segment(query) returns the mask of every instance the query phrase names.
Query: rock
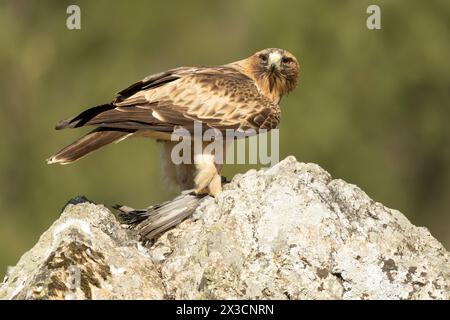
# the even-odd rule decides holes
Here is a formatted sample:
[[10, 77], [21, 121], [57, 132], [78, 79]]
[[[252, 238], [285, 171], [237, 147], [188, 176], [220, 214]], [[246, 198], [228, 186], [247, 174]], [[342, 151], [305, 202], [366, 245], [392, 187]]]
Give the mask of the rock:
[[68, 202], [61, 216], [40, 238], [37, 244], [29, 251], [23, 255], [16, 267], [8, 271], [0, 291], [0, 299], [132, 299], [138, 297], [144, 299], [164, 299], [164, 288], [157, 267], [152, 261], [147, 250], [129, 236], [117, 221], [112, 213], [102, 205], [98, 205], [88, 202], [86, 198], [78, 197]]
[[299, 163], [291, 156], [271, 168], [237, 175], [224, 189], [217, 199], [207, 198], [199, 206], [193, 216], [165, 233], [147, 248], [141, 245], [135, 233], [122, 227], [111, 212], [103, 206], [90, 203], [81, 197], [67, 205], [61, 216], [30, 251], [23, 255], [17, 265], [9, 270], [0, 290], [0, 298], [5, 299], [284, 299], [450, 299], [450, 255], [440, 243], [432, 237], [426, 228], [413, 226], [399, 211], [387, 208], [371, 199], [360, 189], [339, 179], [334, 179], [318, 165]]

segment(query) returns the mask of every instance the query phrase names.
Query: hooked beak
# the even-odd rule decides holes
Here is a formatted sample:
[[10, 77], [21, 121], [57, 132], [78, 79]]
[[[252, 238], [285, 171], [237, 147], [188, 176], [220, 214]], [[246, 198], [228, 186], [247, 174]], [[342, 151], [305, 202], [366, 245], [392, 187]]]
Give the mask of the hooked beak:
[[277, 52], [273, 52], [269, 54], [268, 62], [268, 66], [271, 72], [274, 72], [275, 70], [279, 70], [280, 68], [282, 56]]

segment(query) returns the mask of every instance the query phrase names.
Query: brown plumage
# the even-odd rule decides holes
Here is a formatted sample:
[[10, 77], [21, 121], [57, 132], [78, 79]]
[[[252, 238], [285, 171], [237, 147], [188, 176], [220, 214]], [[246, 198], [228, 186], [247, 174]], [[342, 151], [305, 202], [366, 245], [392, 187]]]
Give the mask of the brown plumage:
[[[295, 57], [285, 50], [270, 48], [258, 52], [246, 59], [216, 67], [182, 67], [149, 76], [121, 91], [111, 103], [89, 109], [73, 118], [61, 121], [56, 125], [56, 129], [75, 128], [85, 126], [96, 126], [95, 130], [71, 144], [48, 159], [48, 163], [69, 164], [105, 145], [133, 136], [142, 136], [155, 138], [170, 143], [170, 135], [178, 126], [192, 131], [194, 121], [201, 121], [205, 129], [209, 127], [223, 131], [227, 129], [259, 129], [274, 129], [280, 121], [280, 111], [278, 104], [282, 96], [293, 90], [297, 83], [299, 65]], [[205, 192], [215, 195], [221, 190], [220, 181], [217, 177], [221, 167], [213, 163], [208, 163], [201, 166], [196, 165], [181, 169], [189, 173], [184, 175], [194, 177], [185, 183], [181, 183], [176, 174], [172, 174], [177, 182], [183, 186], [194, 185], [198, 193]], [[168, 165], [173, 170], [179, 170], [183, 165]]]

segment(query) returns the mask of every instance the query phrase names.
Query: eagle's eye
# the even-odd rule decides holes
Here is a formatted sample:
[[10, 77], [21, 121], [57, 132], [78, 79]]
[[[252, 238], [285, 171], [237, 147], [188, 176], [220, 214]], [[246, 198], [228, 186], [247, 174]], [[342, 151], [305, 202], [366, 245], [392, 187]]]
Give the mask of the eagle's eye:
[[289, 57], [284, 56], [281, 61], [284, 65], [285, 64], [293, 62], [293, 59]]
[[259, 57], [262, 62], [265, 63], [268, 61], [268, 54], [260, 54]]

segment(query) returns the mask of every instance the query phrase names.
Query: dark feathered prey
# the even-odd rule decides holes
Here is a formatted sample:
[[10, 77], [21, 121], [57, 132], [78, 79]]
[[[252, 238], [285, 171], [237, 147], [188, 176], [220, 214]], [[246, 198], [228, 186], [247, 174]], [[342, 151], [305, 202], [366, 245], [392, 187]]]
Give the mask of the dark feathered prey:
[[191, 215], [200, 204], [207, 196], [202, 196], [194, 194], [191, 189], [184, 192], [173, 200], [165, 202], [156, 206], [152, 206], [146, 209], [138, 210], [125, 206], [116, 205], [115, 209], [119, 210], [119, 219], [120, 221], [136, 231], [142, 241], [146, 242], [154, 239], [165, 231], [178, 224], [183, 220]]

